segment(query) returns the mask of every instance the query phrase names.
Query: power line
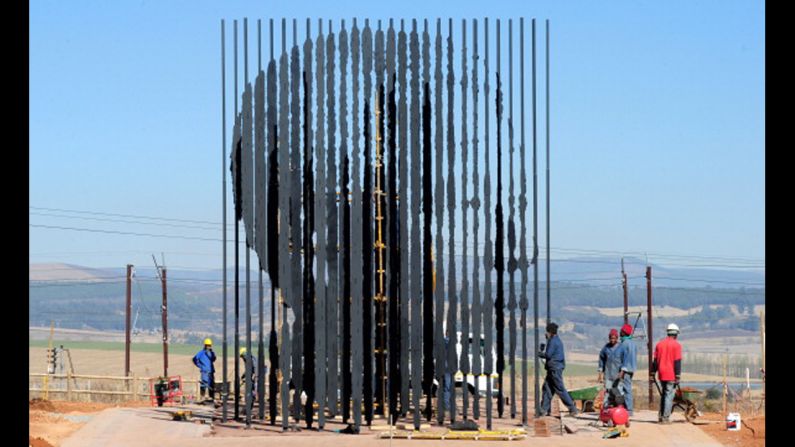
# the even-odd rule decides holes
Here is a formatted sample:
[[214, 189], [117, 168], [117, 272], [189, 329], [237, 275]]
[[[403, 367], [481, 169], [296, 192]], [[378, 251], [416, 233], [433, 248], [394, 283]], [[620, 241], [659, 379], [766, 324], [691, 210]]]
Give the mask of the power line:
[[[55, 214], [31, 212], [30, 215], [39, 216], [59, 218], [76, 219], [95, 221], [109, 222], [126, 223], [144, 225], [169, 226], [169, 227], [186, 228], [199, 229], [211, 231], [217, 231], [217, 228], [207, 226], [195, 225], [179, 224], [160, 222], [146, 222], [122, 219], [114, 219], [94, 217], [61, 215]], [[230, 228], [229, 231], [233, 231]]]
[[[558, 252], [581, 254], [611, 254], [617, 256], [631, 254], [646, 256], [650, 255], [660, 259], [684, 259], [708, 261], [720, 261], [733, 262], [733, 264], [722, 263], [704, 264], [686, 264], [665, 262], [666, 265], [688, 267], [713, 268], [732, 268], [745, 269], [764, 268], [764, 259], [747, 257], [731, 257], [677, 254], [649, 252], [587, 249], [581, 248], [551, 247], [549, 248]], [[172, 222], [194, 223], [217, 226], [221, 223], [206, 221], [126, 214], [98, 212], [94, 211], [76, 210], [29, 206], [33, 210], [40, 210], [95, 215], [123, 217]], [[31, 227], [113, 234], [141, 236], [218, 242], [220, 239], [187, 236], [167, 235], [148, 233], [140, 233], [73, 227], [34, 224], [30, 224]], [[137, 222], [114, 219], [105, 219], [80, 216], [59, 216], [48, 214], [52, 217], [74, 218], [88, 220], [141, 224], [172, 226], [205, 230], [212, 230], [214, 228], [149, 222]], [[550, 262], [570, 262], [614, 264], [613, 262], [603, 261], [564, 259], [551, 259]], [[756, 262], [760, 264], [749, 264], [737, 265], [736, 262]], [[454, 241], [459, 247], [464, 246], [460, 241]], [[45, 213], [31, 213], [35, 215], [49, 215]], [[479, 244], [479, 249], [483, 249], [486, 244]]]
[[[221, 239], [186, 236], [170, 235], [147, 233], [126, 232], [120, 231], [94, 229], [75, 227], [52, 226], [48, 225], [33, 224], [29, 224], [29, 227], [78, 231], [98, 233], [109, 234], [129, 235], [136, 236], [157, 237], [164, 238], [179, 239], [194, 240], [216, 242], [221, 242]], [[244, 240], [239, 243], [244, 244]]]
[[713, 283], [738, 284], [745, 285], [750, 285], [765, 286], [765, 283], [752, 282], [734, 281], [715, 280], [696, 278], [685, 278], [663, 277], [657, 277], [654, 279], [659, 280], [686, 281], [691, 281]]
[[[84, 214], [123, 217], [143, 219], [168, 221], [205, 224], [221, 226], [221, 222], [215, 222], [198, 220], [194, 220], [171, 218], [152, 216], [136, 215], [128, 214], [110, 213], [93, 211], [75, 210], [56, 208], [41, 207], [29, 206], [29, 209], [38, 210], [52, 211]], [[226, 225], [230, 227], [234, 225]]]

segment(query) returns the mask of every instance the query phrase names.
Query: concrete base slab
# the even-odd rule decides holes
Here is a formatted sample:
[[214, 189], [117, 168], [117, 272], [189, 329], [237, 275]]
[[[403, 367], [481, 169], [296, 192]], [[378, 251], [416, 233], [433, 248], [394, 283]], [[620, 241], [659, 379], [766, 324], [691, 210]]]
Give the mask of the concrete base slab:
[[[362, 433], [358, 435], [340, 434], [328, 431], [321, 433], [311, 430], [282, 434], [269, 430], [256, 421], [250, 430], [240, 430], [238, 437], [227, 432], [222, 436], [212, 434], [209, 422], [204, 424], [172, 421], [170, 413], [174, 408], [115, 408], [103, 411], [62, 443], [63, 447], [88, 447], [101, 446], [134, 447], [150, 446], [189, 447], [238, 447], [270, 445], [301, 447], [317, 446], [319, 442], [324, 445], [359, 447], [415, 446], [428, 444], [418, 440], [378, 439], [382, 432], [362, 427]], [[577, 433], [543, 438], [529, 436], [522, 441], [506, 441], [506, 446], [544, 446], [581, 447], [585, 445], [616, 445], [646, 447], [722, 447], [720, 443], [692, 424], [679, 421], [669, 425], [656, 424], [656, 411], [636, 411], [629, 429], [630, 436], [619, 440], [601, 439], [605, 429], [598, 426], [595, 414], [586, 414], [576, 418], [564, 416], [565, 422], [578, 428]], [[483, 447], [483, 441], [452, 440], [444, 441], [454, 447]], [[219, 424], [214, 424], [219, 432], [224, 430]], [[198, 414], [202, 410], [189, 408]], [[527, 432], [532, 431], [532, 422]]]

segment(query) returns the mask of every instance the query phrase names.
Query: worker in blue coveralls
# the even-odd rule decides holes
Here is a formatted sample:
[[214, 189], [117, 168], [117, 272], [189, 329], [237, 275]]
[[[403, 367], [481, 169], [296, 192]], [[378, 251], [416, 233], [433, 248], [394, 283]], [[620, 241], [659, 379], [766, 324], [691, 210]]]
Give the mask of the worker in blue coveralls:
[[564, 347], [560, 338], [557, 334], [558, 328], [557, 324], [550, 322], [546, 328], [546, 334], [547, 342], [546, 349], [537, 353], [539, 357], [546, 359], [545, 366], [547, 373], [543, 386], [543, 390], [541, 406], [541, 411], [542, 415], [551, 415], [551, 402], [553, 394], [557, 394], [563, 403], [568, 407], [570, 416], [577, 416], [579, 412], [565, 387], [563, 380], [563, 371], [565, 368], [565, 360]]
[[617, 357], [613, 355], [619, 346], [618, 340], [619, 336], [617, 329], [611, 329], [609, 333], [609, 341], [601, 350], [599, 354], [598, 367], [598, 382], [603, 383], [608, 391], [613, 386], [613, 382], [618, 378], [620, 367]]
[[628, 324], [624, 324], [621, 329], [620, 333], [621, 337], [621, 342], [615, 354], [620, 362], [619, 378], [623, 386], [625, 406], [630, 416], [633, 416], [633, 405], [632, 378], [637, 367], [637, 346], [632, 339], [633, 327]]
[[216, 356], [212, 349], [212, 341], [209, 337], [204, 340], [204, 347], [192, 359], [194, 364], [199, 368], [201, 376], [200, 387], [200, 397], [204, 400], [205, 391], [207, 391], [210, 399], [214, 399], [214, 375], [215, 371], [214, 364]]

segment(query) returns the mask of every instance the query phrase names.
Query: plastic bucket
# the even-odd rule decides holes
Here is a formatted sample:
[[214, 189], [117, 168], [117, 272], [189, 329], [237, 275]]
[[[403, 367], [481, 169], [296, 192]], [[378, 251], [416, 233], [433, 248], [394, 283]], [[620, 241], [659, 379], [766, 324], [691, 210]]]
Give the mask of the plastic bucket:
[[726, 420], [727, 430], [732, 431], [739, 431], [741, 427], [741, 417], [739, 413], [728, 413]]

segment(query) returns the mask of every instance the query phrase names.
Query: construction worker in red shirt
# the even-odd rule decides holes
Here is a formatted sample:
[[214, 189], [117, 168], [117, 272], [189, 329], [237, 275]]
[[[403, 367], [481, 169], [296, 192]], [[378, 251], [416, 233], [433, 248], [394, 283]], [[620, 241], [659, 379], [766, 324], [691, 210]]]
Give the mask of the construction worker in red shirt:
[[673, 399], [675, 391], [675, 387], [679, 385], [681, 372], [681, 346], [677, 340], [678, 335], [680, 331], [676, 324], [672, 323], [667, 326], [667, 337], [657, 343], [654, 352], [654, 358], [652, 366], [652, 373], [656, 372], [661, 383], [661, 389], [662, 395], [660, 403], [660, 408], [658, 416], [658, 422], [662, 424], [670, 424], [670, 417], [672, 410]]

